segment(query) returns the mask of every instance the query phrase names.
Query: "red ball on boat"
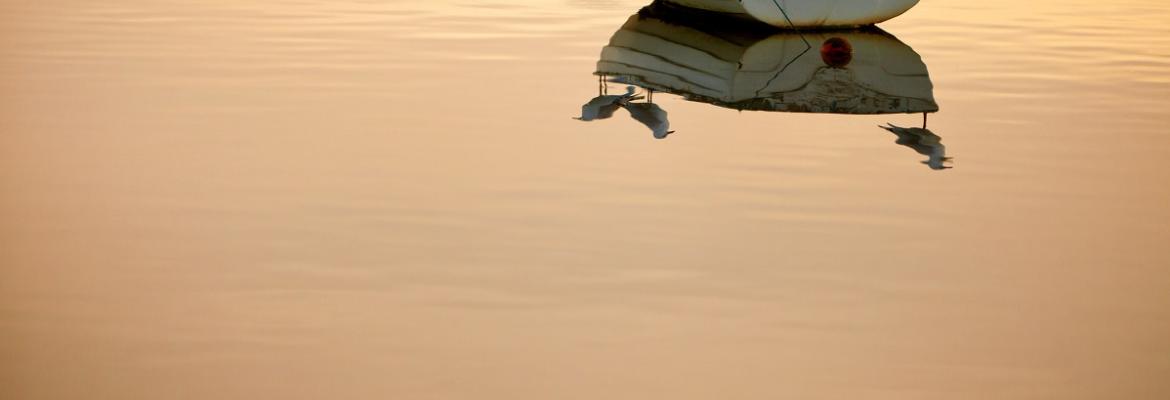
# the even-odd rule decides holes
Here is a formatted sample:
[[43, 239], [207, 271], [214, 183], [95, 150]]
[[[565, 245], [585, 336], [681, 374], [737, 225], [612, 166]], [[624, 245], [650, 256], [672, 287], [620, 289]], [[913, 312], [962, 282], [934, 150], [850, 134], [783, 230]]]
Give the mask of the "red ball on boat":
[[832, 37], [824, 42], [821, 47], [820, 51], [822, 59], [826, 65], [836, 68], [842, 68], [848, 65], [852, 59], [852, 45], [846, 40], [839, 37]]

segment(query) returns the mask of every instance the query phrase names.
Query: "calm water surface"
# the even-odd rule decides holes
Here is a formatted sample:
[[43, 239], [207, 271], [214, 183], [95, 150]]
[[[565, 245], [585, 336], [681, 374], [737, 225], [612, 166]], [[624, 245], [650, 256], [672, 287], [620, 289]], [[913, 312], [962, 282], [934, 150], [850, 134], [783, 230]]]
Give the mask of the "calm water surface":
[[594, 73], [602, 46], [647, 0], [342, 1], [49, 0], [0, 2], [0, 399], [1164, 399], [1170, 397], [1170, 83], [1170, 4], [1162, 0], [926, 1], [881, 27], [922, 56], [940, 110], [928, 120], [955, 168], [936, 171], [879, 125], [918, 126], [921, 115], [870, 116], [742, 112], [659, 93], [653, 101], [669, 112], [673, 135], [658, 141], [639, 122], [623, 116], [586, 123], [572, 119], [599, 89]]

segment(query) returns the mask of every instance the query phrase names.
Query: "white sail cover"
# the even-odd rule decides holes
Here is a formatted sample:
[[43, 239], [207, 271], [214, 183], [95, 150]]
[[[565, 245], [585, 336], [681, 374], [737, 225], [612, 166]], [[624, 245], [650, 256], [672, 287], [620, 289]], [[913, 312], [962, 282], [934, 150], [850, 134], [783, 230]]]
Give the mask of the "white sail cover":
[[[901, 15], [916, 5], [920, 0], [666, 0], [673, 3], [687, 7], [731, 14], [742, 14], [777, 27], [842, 27], [869, 25], [879, 23]], [[792, 25], [784, 17], [781, 7], [791, 20]]]

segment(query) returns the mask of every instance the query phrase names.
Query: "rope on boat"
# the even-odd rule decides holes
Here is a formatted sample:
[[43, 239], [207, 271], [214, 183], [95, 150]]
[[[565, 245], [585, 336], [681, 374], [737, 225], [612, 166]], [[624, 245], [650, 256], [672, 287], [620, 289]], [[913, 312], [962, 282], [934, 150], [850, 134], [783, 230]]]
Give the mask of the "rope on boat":
[[804, 36], [795, 25], [790, 18], [783, 7], [778, 0], [771, 0], [781, 13], [782, 15], [792, 28], [794, 32], [799, 34], [807, 49], [811, 49], [811, 45]]
[[806, 47], [803, 51], [791, 60], [786, 63], [780, 70], [759, 89], [756, 92], [757, 98], [760, 94], [760, 92], [770, 86], [774, 80], [780, 76], [791, 64], [803, 57], [806, 53], [812, 49], [812, 46], [803, 34], [792, 21], [778, 0], [771, 0], [788, 23], [794, 32], [798, 34]]

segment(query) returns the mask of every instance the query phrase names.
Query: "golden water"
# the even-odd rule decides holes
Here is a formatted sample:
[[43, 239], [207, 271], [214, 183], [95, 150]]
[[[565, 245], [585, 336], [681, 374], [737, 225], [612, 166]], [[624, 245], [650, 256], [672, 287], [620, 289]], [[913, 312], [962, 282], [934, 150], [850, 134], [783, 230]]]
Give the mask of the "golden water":
[[924, 1], [908, 13], [881, 26], [920, 54], [929, 68], [940, 110], [928, 122], [954, 159], [954, 169], [934, 171], [877, 124], [916, 125], [919, 115], [860, 116], [739, 112], [662, 94], [654, 100], [669, 112], [675, 135], [656, 141], [638, 122], [622, 118], [586, 123], [571, 119], [598, 89], [594, 69], [601, 46], [644, 2], [624, 0], [253, 1], [249, 0], [0, 1], [0, 399], [1164, 399], [1170, 397], [1170, 62], [1170, 4], [1162, 0]]

